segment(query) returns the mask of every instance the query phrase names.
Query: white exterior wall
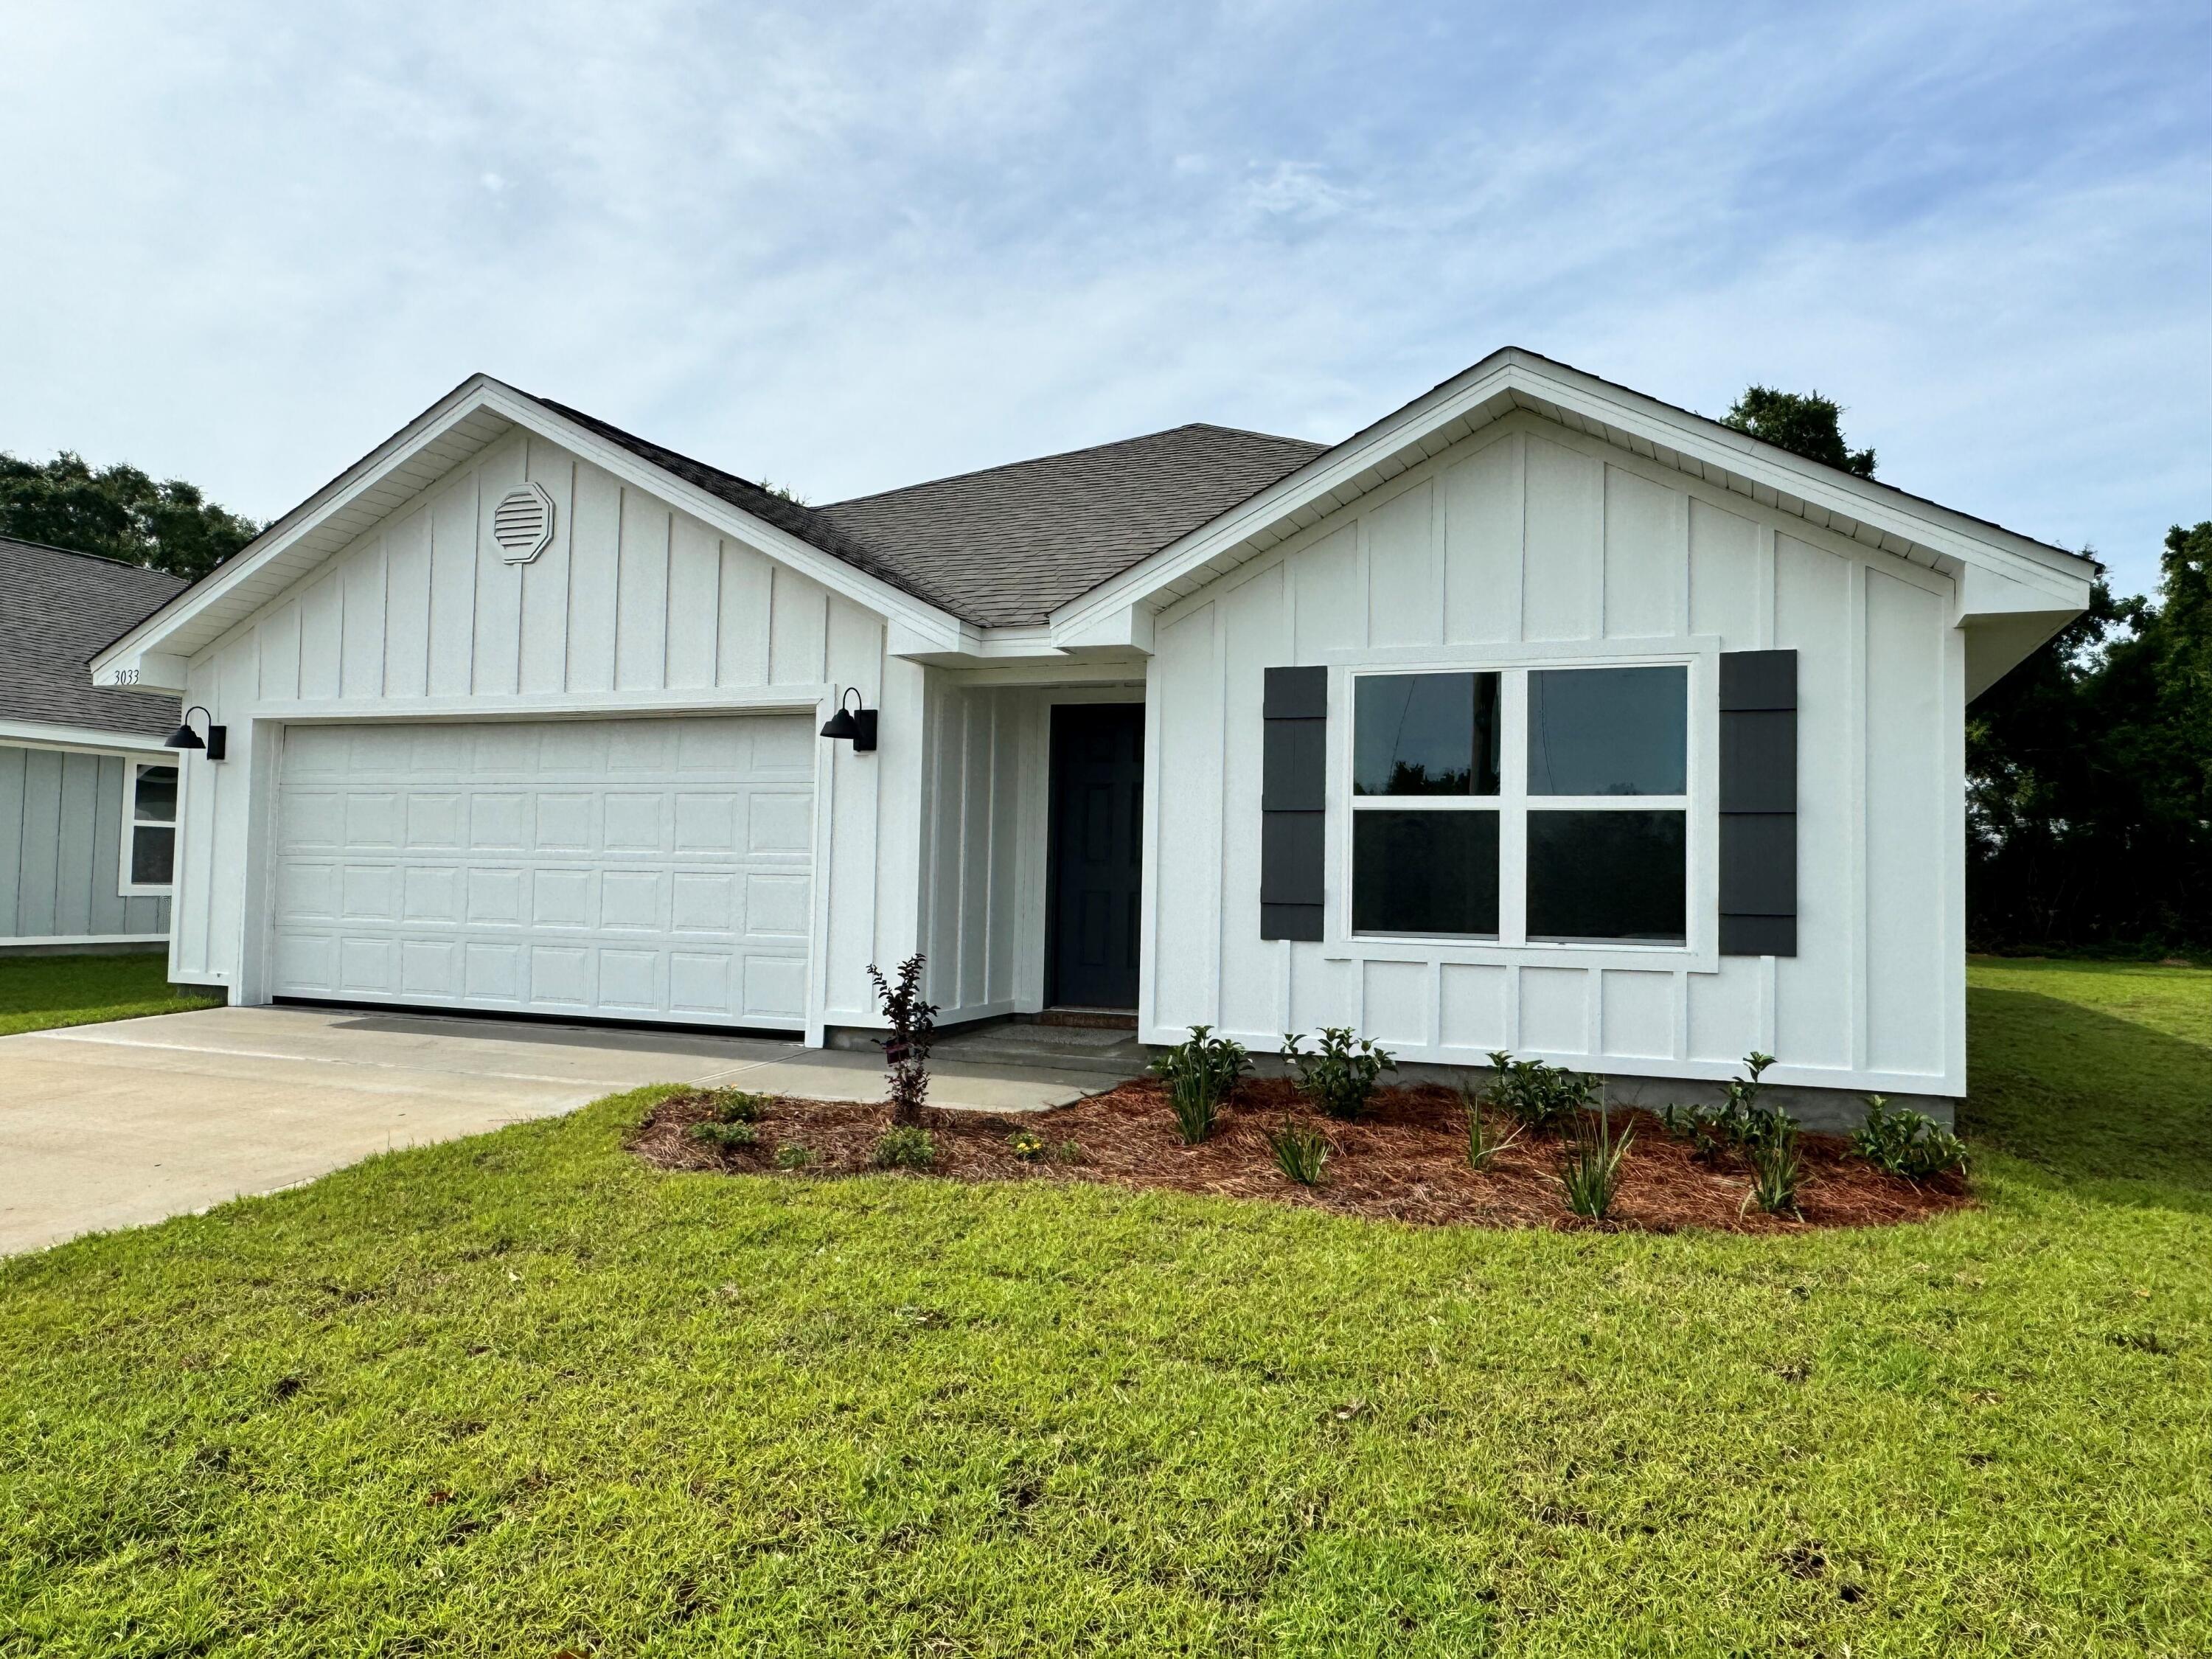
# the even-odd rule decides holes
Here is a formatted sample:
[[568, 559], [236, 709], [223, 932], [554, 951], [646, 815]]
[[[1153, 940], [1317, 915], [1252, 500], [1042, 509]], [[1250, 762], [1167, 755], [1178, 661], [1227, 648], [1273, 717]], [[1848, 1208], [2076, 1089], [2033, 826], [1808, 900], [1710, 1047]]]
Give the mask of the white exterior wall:
[[[170, 966], [177, 980], [229, 985], [234, 1001], [264, 1000], [266, 839], [281, 726], [295, 720], [797, 711], [825, 719], [837, 688], [854, 684], [881, 714], [881, 751], [869, 756], [824, 739], [817, 745], [816, 940], [809, 1028], [867, 1018], [866, 963], [903, 957], [916, 935], [924, 671], [886, 655], [884, 619], [538, 435], [517, 431], [438, 482], [190, 661], [186, 696], [231, 728], [228, 761], [186, 760]], [[507, 564], [488, 533], [492, 504], [524, 480], [543, 483], [556, 504], [555, 539], [533, 563]]]
[[[1140, 1035], [1163, 1042], [1203, 1022], [1256, 1049], [1279, 1049], [1281, 1032], [1348, 1024], [1411, 1060], [1479, 1065], [1497, 1048], [1616, 1075], [1723, 1079], [1755, 1047], [1779, 1056], [1774, 1082], [1952, 1096], [1964, 1092], [1963, 650], [1950, 580], [1528, 414], [1486, 428], [1160, 613], [1148, 686], [1146, 900]], [[1259, 916], [1262, 678], [1268, 665], [1505, 667], [1639, 659], [1687, 662], [1691, 684], [1690, 942], [1685, 948], [1418, 944], [1348, 937], [1349, 702], [1344, 673], [1332, 674], [1326, 939], [1317, 944], [1262, 940]], [[1722, 957], [1717, 953], [1717, 653], [1778, 647], [1799, 653], [1799, 955], [1791, 958]]]
[[928, 673], [930, 761], [925, 806], [922, 945], [928, 957], [927, 996], [939, 1005], [939, 1024], [1040, 1010], [1044, 1005], [1049, 855], [1050, 723], [1054, 707], [1079, 702], [1142, 701], [1142, 682], [1077, 686], [993, 685], [988, 670], [971, 677], [933, 668]]

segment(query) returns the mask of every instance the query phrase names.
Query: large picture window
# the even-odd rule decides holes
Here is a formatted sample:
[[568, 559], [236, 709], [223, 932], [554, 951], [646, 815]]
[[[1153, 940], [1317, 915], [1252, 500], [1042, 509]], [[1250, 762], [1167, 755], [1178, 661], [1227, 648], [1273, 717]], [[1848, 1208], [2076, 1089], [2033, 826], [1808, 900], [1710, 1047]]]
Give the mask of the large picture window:
[[167, 893], [173, 885], [178, 801], [178, 769], [173, 765], [131, 762], [129, 768], [125, 804], [122, 890], [125, 893]]
[[1354, 676], [1351, 921], [1354, 933], [1462, 938], [1504, 943], [1681, 945], [1686, 942], [1689, 769], [1687, 668], [1671, 665]]

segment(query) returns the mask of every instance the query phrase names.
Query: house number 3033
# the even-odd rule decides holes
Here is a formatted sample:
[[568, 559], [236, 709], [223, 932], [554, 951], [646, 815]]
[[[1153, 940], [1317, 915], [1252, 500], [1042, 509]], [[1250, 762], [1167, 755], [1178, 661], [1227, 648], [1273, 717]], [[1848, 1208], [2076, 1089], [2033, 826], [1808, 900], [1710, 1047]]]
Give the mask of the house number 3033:
[[118, 668], [112, 672], [112, 684], [119, 686], [133, 685], [138, 683], [140, 671], [136, 668]]

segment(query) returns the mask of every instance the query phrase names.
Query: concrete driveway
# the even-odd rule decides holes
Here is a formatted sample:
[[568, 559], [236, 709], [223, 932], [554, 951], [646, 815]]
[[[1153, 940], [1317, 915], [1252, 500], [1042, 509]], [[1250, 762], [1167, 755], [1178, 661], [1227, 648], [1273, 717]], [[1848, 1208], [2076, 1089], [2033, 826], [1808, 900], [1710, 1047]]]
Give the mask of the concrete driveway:
[[[881, 1099], [880, 1060], [872, 1054], [808, 1050], [782, 1041], [353, 1011], [226, 1007], [0, 1038], [0, 1255], [36, 1249], [88, 1231], [137, 1224], [297, 1184], [381, 1151], [488, 1131], [518, 1121], [562, 1113], [608, 1094], [650, 1083], [722, 1084], [822, 1099]], [[1066, 1103], [1115, 1079], [966, 1066], [940, 1070], [932, 1095], [935, 1103], [1013, 1112]]]

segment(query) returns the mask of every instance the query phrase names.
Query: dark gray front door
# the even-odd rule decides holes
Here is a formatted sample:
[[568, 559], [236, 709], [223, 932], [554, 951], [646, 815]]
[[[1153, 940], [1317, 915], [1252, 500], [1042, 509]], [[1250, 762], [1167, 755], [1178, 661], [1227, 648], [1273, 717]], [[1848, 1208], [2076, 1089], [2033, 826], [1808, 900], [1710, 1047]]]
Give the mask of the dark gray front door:
[[1052, 710], [1050, 859], [1047, 995], [1058, 1006], [1133, 1010], [1138, 1001], [1144, 714], [1140, 704], [1059, 705]]

